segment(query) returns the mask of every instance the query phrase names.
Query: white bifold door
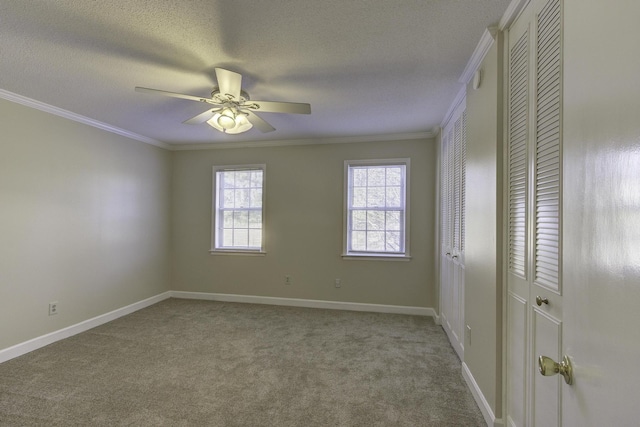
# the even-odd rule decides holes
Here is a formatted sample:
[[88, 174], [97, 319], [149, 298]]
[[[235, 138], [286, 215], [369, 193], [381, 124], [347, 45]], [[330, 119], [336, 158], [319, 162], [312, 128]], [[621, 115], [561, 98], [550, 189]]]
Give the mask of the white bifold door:
[[546, 375], [552, 374], [562, 360], [562, 273], [561, 269], [562, 185], [562, 0], [532, 0], [508, 30], [507, 115], [507, 254], [506, 349], [507, 377], [506, 420], [508, 426], [537, 426], [552, 427], [561, 425], [561, 396], [563, 375], [543, 376], [540, 369], [541, 361]]
[[442, 132], [441, 145], [441, 185], [440, 189], [441, 201], [441, 265], [440, 304], [442, 325], [459, 357], [463, 359], [464, 349], [464, 298], [465, 276], [464, 250], [465, 234], [465, 175], [466, 153], [466, 114], [464, 100], [455, 111], [449, 123]]

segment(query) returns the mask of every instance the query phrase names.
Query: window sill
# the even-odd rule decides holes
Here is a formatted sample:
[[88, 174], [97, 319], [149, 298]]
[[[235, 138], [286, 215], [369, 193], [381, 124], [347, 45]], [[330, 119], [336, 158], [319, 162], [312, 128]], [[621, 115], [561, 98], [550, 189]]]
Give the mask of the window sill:
[[411, 260], [411, 256], [406, 255], [376, 254], [343, 254], [341, 255], [344, 260], [355, 260], [386, 261], [403, 261], [407, 262]]
[[265, 256], [267, 252], [261, 251], [251, 251], [231, 250], [209, 250], [210, 255], [216, 255], [239, 256]]

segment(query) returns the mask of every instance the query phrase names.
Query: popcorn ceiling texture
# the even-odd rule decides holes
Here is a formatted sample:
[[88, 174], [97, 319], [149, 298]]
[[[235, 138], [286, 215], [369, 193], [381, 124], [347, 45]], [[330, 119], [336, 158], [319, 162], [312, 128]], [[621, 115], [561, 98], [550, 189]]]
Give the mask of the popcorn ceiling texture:
[[0, 365], [0, 425], [21, 426], [109, 426], [124, 425], [147, 426], [412, 426], [484, 426], [484, 420], [461, 376], [461, 366], [442, 329], [428, 317], [171, 299], [4, 363]]
[[[95, 2], [67, 0], [31, 2], [9, 1], [0, 3], [0, 89], [40, 101], [166, 143], [201, 143], [246, 140], [337, 137], [426, 132], [439, 125], [461, 86], [458, 80], [485, 28], [498, 22], [510, 0], [326, 0], [235, 1], [185, 0], [116, 0]], [[218, 66], [244, 74], [243, 87], [254, 99], [311, 103], [312, 116], [300, 116], [264, 113], [262, 117], [276, 127], [276, 133], [262, 134], [255, 129], [236, 137], [220, 134], [206, 125], [186, 126], [181, 122], [204, 110], [200, 103], [135, 93], [135, 85], [208, 97], [216, 81], [213, 69]]]

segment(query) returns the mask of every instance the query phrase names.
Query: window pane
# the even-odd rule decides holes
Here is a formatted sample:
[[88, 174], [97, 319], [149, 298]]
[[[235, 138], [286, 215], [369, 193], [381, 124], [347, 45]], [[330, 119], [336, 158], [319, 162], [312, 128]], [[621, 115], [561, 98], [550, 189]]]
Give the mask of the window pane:
[[220, 180], [222, 188], [234, 188], [235, 184], [235, 172], [219, 172], [218, 176]]
[[391, 186], [400, 186], [402, 183], [402, 167], [387, 167], [386, 170], [386, 185]]
[[398, 211], [387, 211], [386, 214], [386, 230], [389, 231], [399, 231], [400, 229], [400, 212]]
[[400, 250], [400, 234], [401, 233], [393, 231], [395, 232], [386, 232], [386, 250], [388, 251], [399, 252]]
[[222, 233], [222, 244], [224, 247], [228, 247], [233, 245], [233, 230], [231, 229], [225, 229], [221, 231]]
[[234, 211], [234, 228], [248, 228], [248, 212], [246, 211]]
[[259, 188], [257, 189], [253, 189], [249, 190], [250, 194], [250, 207], [255, 208], [256, 208], [262, 207], [262, 190], [263, 189]]
[[240, 189], [236, 190], [235, 191], [235, 207], [238, 208], [246, 208], [250, 207], [250, 190]]
[[353, 186], [366, 186], [367, 184], [367, 169], [361, 168], [355, 168], [357, 169], [353, 169]]
[[254, 247], [261, 247], [262, 243], [262, 230], [260, 229], [250, 229], [249, 231], [248, 229], [249, 241], [249, 246]]
[[235, 191], [233, 190], [229, 190], [225, 189], [224, 192], [223, 197], [223, 201], [222, 199], [220, 208], [234, 208], [235, 206], [234, 199], [235, 201]]
[[382, 231], [371, 231], [367, 233], [367, 251], [378, 251], [380, 252], [385, 250], [385, 233]]
[[248, 245], [248, 230], [246, 229], [234, 229], [233, 234], [233, 246], [242, 247], [247, 247]]
[[385, 187], [369, 187], [367, 194], [367, 207], [385, 207]]
[[260, 211], [250, 211], [249, 214], [249, 228], [255, 229], [262, 228], [262, 212]]
[[235, 174], [236, 174], [235, 179], [236, 181], [235, 186], [238, 188], [246, 188], [250, 187], [250, 181], [251, 183], [250, 176], [251, 175], [250, 171], [236, 171]]
[[262, 188], [263, 180], [263, 173], [260, 169], [255, 171], [251, 171], [251, 178], [250, 183], [251, 187], [260, 188]]
[[365, 188], [354, 188], [353, 190], [352, 207], [356, 208], [360, 208], [368, 206], [367, 205], [367, 189]]
[[366, 251], [366, 232], [362, 231], [353, 231], [351, 234], [351, 250], [356, 251]]
[[367, 214], [367, 230], [385, 230], [385, 211], [369, 211]]
[[401, 189], [398, 185], [393, 187], [386, 187], [386, 207], [401, 207]]
[[366, 224], [367, 226], [367, 211], [361, 210], [353, 211], [352, 212], [352, 229], [355, 230], [363, 230], [363, 231], [367, 229]]
[[368, 177], [367, 184], [369, 187], [374, 186], [385, 186], [385, 168], [372, 168], [374, 167], [368, 169]]
[[233, 228], [233, 211], [223, 211], [223, 227], [226, 228]]

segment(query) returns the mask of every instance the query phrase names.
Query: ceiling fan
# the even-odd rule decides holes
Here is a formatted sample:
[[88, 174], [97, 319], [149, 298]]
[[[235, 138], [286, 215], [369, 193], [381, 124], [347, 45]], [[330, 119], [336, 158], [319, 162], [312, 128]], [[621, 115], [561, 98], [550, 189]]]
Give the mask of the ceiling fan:
[[255, 113], [257, 112], [305, 114], [311, 114], [310, 104], [299, 103], [251, 100], [247, 92], [241, 89], [242, 75], [235, 72], [220, 68], [215, 68], [218, 86], [214, 87], [211, 93], [211, 98], [206, 98], [154, 89], [139, 87], [134, 88], [137, 92], [155, 94], [201, 102], [215, 106], [183, 122], [187, 124], [200, 124], [205, 122], [216, 129], [227, 134], [239, 134], [247, 131], [254, 126], [262, 132], [270, 132], [276, 129]]

